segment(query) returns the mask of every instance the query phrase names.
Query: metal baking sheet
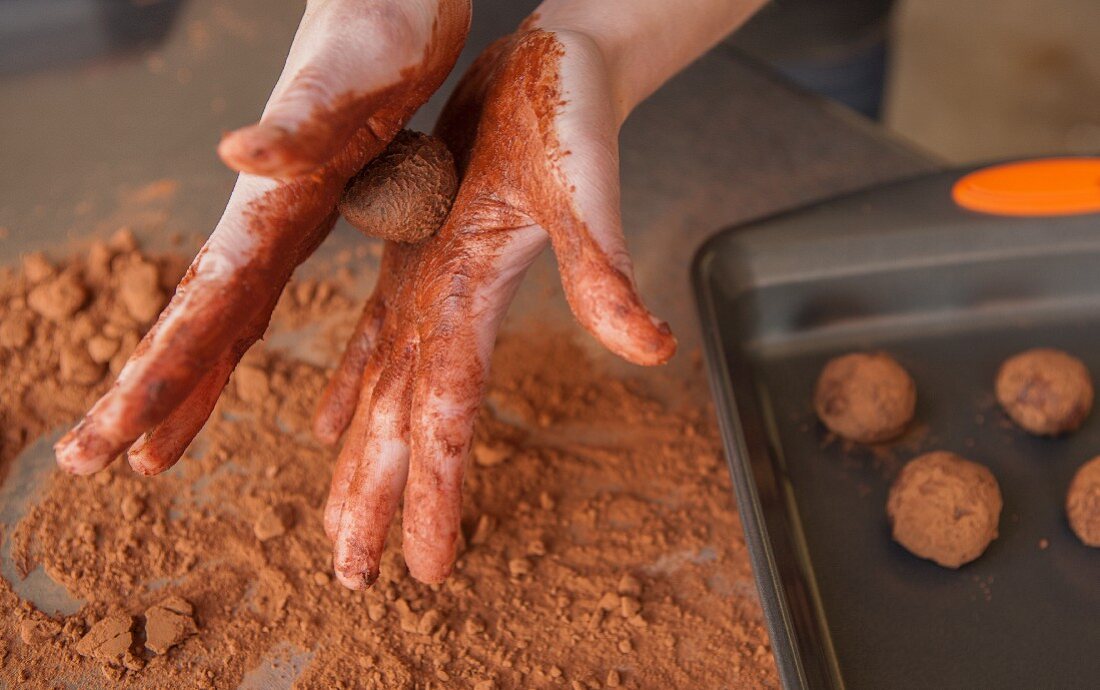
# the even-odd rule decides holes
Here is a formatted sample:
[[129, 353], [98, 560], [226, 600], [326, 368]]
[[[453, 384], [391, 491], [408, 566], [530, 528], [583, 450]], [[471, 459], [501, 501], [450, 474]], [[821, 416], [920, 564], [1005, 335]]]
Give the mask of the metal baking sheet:
[[[1100, 380], [1100, 214], [1049, 218], [1008, 218], [965, 212], [950, 201], [950, 187], [965, 171], [954, 170], [875, 189], [721, 232], [702, 247], [695, 258], [693, 276], [712, 386], [756, 578], [786, 688], [1100, 688], [1100, 550], [1085, 548], [1070, 531], [1062, 510], [1067, 486], [1078, 466], [1100, 453], [1100, 411], [1095, 411], [1081, 430], [1062, 439], [1035, 439], [1012, 427], [993, 401], [992, 382], [1002, 359], [1034, 345], [1062, 348], [1080, 357]], [[989, 466], [1005, 495], [998, 538], [981, 558], [955, 571], [912, 556], [891, 540], [884, 509], [889, 484], [905, 461], [932, 449], [950, 450]], [[911, 372], [919, 388], [916, 421], [906, 436], [891, 445], [868, 448], [833, 441], [814, 416], [811, 401], [815, 379], [827, 359], [847, 351], [880, 349], [890, 352]]]

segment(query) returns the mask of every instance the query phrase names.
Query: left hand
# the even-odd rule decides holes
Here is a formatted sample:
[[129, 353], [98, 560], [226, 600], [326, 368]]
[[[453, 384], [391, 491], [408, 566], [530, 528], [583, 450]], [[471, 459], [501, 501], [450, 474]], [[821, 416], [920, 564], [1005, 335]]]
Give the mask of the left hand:
[[281, 77], [258, 123], [228, 134], [218, 149], [228, 165], [242, 171], [222, 218], [176, 290], [171, 301], [125, 365], [113, 387], [56, 446], [58, 464], [75, 475], [100, 471], [126, 449], [131, 466], [143, 474], [155, 474], [172, 467], [204, 424], [241, 356], [265, 331], [273, 309], [293, 271], [325, 239], [336, 218], [335, 207], [348, 179], [378, 154], [443, 81], [462, 50], [469, 24], [470, 0], [309, 0]]

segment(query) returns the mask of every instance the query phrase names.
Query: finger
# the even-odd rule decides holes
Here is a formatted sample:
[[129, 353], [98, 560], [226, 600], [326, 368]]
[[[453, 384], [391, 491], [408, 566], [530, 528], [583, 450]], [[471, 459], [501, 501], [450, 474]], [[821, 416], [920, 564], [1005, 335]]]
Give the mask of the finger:
[[[408, 441], [412, 370], [415, 354], [414, 345], [406, 340], [380, 377], [369, 405], [361, 405], [352, 424], [347, 441], [341, 451], [340, 463], [353, 464], [355, 468], [343, 502], [334, 547], [334, 569], [340, 582], [351, 589], [362, 589], [370, 586], [377, 578], [382, 551], [407, 478], [409, 449]], [[330, 504], [336, 503], [338, 497], [330, 496]]]
[[597, 93], [608, 93], [595, 72], [571, 66], [569, 56], [579, 54], [581, 47], [569, 45], [559, 67], [558, 95], [563, 104], [552, 121], [557, 141], [548, 143], [570, 155], [548, 156], [554, 164], [548, 174], [558, 178], [557, 184], [547, 184], [550, 200], [533, 207], [533, 216], [551, 235], [568, 301], [579, 322], [609, 349], [635, 364], [650, 365], [666, 362], [675, 352], [676, 342], [667, 324], [650, 313], [639, 295], [621, 226], [617, 115], [608, 99], [592, 97]]
[[317, 439], [326, 444], [335, 444], [348, 425], [354, 413], [363, 381], [364, 369], [378, 341], [385, 318], [397, 288], [397, 280], [404, 272], [409, 253], [409, 249], [395, 243], [387, 243], [384, 249], [376, 285], [364, 308], [340, 360], [322, 395], [313, 419], [313, 433]]
[[164, 419], [144, 434], [128, 451], [127, 459], [132, 469], [147, 476], [152, 476], [168, 470], [181, 458], [189, 445], [205, 424], [212, 412], [233, 371], [244, 355], [266, 330], [278, 300], [274, 298], [255, 318], [239, 339], [221, 356], [213, 367], [202, 376], [188, 396]]
[[[606, 94], [615, 92], [600, 69], [592, 69], [594, 48], [575, 36], [536, 31], [520, 39], [487, 95], [483, 119], [502, 126], [478, 128], [477, 142], [466, 172], [464, 188], [472, 182], [518, 190], [518, 206], [550, 234], [570, 308], [583, 326], [612, 351], [631, 362], [648, 365], [663, 363], [674, 354], [676, 343], [667, 325], [650, 313], [639, 296], [621, 228], [617, 148], [618, 116]], [[519, 83], [523, 88], [504, 87]]]
[[326, 195], [323, 181], [283, 185], [243, 175], [220, 223], [185, 275], [170, 303], [120, 373], [115, 385], [99, 400], [85, 418], [55, 446], [58, 462], [65, 470], [83, 475], [102, 469], [141, 434], [161, 421], [185, 399], [202, 377], [241, 334], [241, 324], [249, 324], [269, 301], [277, 299], [295, 267], [327, 236], [335, 220], [335, 194]]
[[162, 421], [140, 437], [127, 452], [127, 460], [133, 470], [148, 477], [162, 473], [178, 462], [194, 438], [205, 424], [213, 410], [238, 360], [235, 356], [223, 356], [213, 368], [205, 374], [185, 400]]
[[412, 417], [410, 464], [405, 496], [403, 526], [405, 560], [413, 577], [425, 583], [438, 583], [451, 574], [461, 519], [461, 488], [465, 462], [488, 371], [497, 329], [526, 269], [545, 245], [545, 234], [534, 226], [511, 230], [501, 237], [487, 236], [478, 248], [457, 248], [446, 261], [431, 267], [433, 278], [418, 285], [416, 307], [420, 317], [421, 350], [417, 368]]
[[230, 168], [254, 174], [284, 179], [310, 172], [335, 156], [356, 132], [365, 129], [383, 145], [388, 142], [408, 118], [442, 82], [457, 57], [469, 23], [469, 0], [444, 0], [440, 2], [408, 2], [396, 0], [329, 0], [309, 3], [293, 43], [285, 67], [259, 122], [227, 134], [219, 145], [219, 154]]
[[[358, 449], [364, 448], [366, 443], [366, 434], [369, 430], [369, 417], [374, 390], [389, 362], [392, 336], [385, 333], [369, 357], [361, 378], [356, 404], [351, 407], [353, 415], [349, 424], [349, 435], [337, 459], [323, 518], [324, 528], [330, 539], [335, 540], [339, 525], [344, 503], [361, 456], [362, 452], [347, 452], [348, 446], [357, 444]], [[384, 329], [389, 331], [390, 325], [388, 321]]]
[[[412, 281], [408, 280], [407, 272], [416, 262], [416, 248], [391, 243], [387, 247], [388, 259], [384, 256], [383, 262], [389, 264], [380, 280], [385, 280], [384, 292], [387, 296], [387, 315], [361, 374], [354, 382], [357, 387], [358, 397], [345, 414], [354, 413], [351, 423], [352, 431], [338, 457], [324, 514], [324, 528], [329, 538], [335, 541], [345, 500], [362, 456], [362, 451], [347, 452], [348, 444], [357, 444], [356, 448], [364, 448], [370, 427], [370, 414], [375, 389], [385, 370], [390, 369], [391, 355], [396, 349], [395, 344], [405, 341], [409, 336], [401, 332], [403, 320], [396, 309], [408, 295]], [[388, 385], [392, 396], [393, 382]]]

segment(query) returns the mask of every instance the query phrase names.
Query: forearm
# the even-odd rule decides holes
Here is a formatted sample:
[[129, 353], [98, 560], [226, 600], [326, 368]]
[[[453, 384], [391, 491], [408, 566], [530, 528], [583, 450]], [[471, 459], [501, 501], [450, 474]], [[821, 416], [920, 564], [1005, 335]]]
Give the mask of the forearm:
[[605, 57], [615, 90], [616, 104], [623, 117], [675, 74], [745, 22], [767, 0], [545, 0], [534, 15], [534, 27], [550, 30], [566, 30], [584, 33], [596, 42]]

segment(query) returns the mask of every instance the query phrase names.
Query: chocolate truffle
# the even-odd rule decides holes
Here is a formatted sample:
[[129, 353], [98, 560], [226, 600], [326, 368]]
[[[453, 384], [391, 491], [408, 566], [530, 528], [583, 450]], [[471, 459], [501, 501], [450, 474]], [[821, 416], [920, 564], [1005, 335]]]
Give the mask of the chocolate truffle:
[[1002, 505], [1002, 498], [996, 479], [986, 467], [945, 451], [937, 451], [922, 455], [911, 461], [903, 468], [890, 490], [886, 510], [894, 539], [914, 555], [931, 560], [944, 567], [956, 568], [980, 556], [998, 533], [997, 528]]
[[444, 222], [457, 193], [458, 181], [453, 157], [443, 142], [433, 136], [409, 130], [402, 130], [381, 154], [365, 166], [347, 185], [338, 206], [339, 211], [350, 224], [369, 236], [404, 243], [416, 243], [434, 235]]
[[1052, 436], [1078, 429], [1090, 412], [1094, 395], [1092, 383], [1088, 370], [1080, 360], [1062, 351], [1045, 348], [1037, 348], [1020, 353], [1004, 361], [998, 373], [995, 386], [997, 400], [1012, 420], [1025, 430], [1035, 435]]
[[1070, 485], [1066, 501], [1066, 512], [1071, 528], [1085, 545], [1093, 547], [1100, 547], [1100, 455], [1083, 465], [1076, 473]]
[[862, 443], [878, 443], [898, 437], [913, 419], [916, 400], [916, 388], [913, 380], [902, 366], [886, 353], [853, 353], [830, 360], [823, 369], [817, 382], [814, 400], [815, 411], [825, 426], [843, 438]]

